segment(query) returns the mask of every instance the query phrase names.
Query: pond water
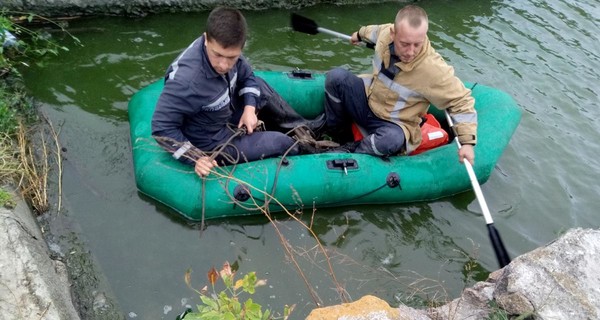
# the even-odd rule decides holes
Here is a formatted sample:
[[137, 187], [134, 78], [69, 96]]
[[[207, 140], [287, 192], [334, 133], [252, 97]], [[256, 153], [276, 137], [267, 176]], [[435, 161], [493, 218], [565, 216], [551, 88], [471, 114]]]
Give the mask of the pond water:
[[[258, 289], [254, 301], [280, 312], [285, 304], [298, 304], [292, 318], [303, 319], [315, 306], [315, 300], [327, 306], [341, 302], [323, 256], [316, 250], [314, 238], [300, 225], [281, 215], [274, 226], [261, 216], [211, 220], [202, 234], [198, 225], [188, 223], [173, 211], [137, 193], [133, 174], [126, 103], [137, 90], [160, 78], [173, 58], [201, 33], [208, 13], [159, 14], [142, 18], [93, 18], [71, 22], [70, 26], [84, 44], [47, 61], [46, 67], [33, 67], [23, 71], [32, 95], [42, 103], [42, 110], [60, 131], [60, 141], [64, 148], [63, 189], [63, 209], [56, 219], [68, 219], [101, 268], [126, 318], [151, 319], [172, 319], [188, 305], [195, 306], [200, 298], [184, 284], [183, 275], [190, 268], [195, 288], [205, 285], [208, 268], [221, 266], [225, 260], [239, 265], [240, 274], [256, 271], [259, 278], [268, 278], [268, 285]], [[511, 257], [526, 253], [555, 239], [571, 227], [598, 227], [597, 198], [600, 191], [599, 105], [598, 92], [600, 61], [600, 4], [596, 1], [424, 1], [418, 2], [430, 15], [430, 40], [462, 79], [502, 89], [512, 95], [523, 110], [523, 120], [488, 181], [481, 188]], [[337, 279], [353, 301], [366, 294], [376, 295], [395, 305], [401, 302], [419, 306], [423, 299], [450, 300], [458, 296], [463, 288], [498, 268], [478, 203], [472, 191], [432, 202], [403, 205], [381, 205], [318, 209], [313, 220], [308, 213], [301, 219], [310, 224], [329, 254]], [[323, 71], [342, 65], [357, 73], [369, 70], [371, 52], [325, 35], [312, 36], [291, 32], [288, 10], [245, 12], [251, 30], [245, 53], [256, 69], [283, 70], [298, 68]], [[364, 6], [316, 6], [298, 12], [317, 21], [321, 26], [349, 34], [364, 24], [391, 22], [400, 5], [394, 2]], [[284, 237], [316, 297], [315, 299], [282, 246], [280, 234]]]

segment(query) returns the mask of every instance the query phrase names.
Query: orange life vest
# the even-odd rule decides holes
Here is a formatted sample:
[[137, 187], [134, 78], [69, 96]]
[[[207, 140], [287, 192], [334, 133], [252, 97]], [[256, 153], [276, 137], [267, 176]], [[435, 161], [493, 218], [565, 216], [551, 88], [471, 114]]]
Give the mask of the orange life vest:
[[[425, 121], [421, 126], [422, 140], [420, 144], [410, 155], [415, 155], [434, 148], [443, 145], [447, 143], [449, 139], [448, 133], [443, 129], [442, 129], [440, 124], [435, 117], [431, 114], [426, 114]], [[364, 136], [362, 131], [360, 127], [356, 123], [352, 123], [352, 130], [354, 141], [358, 141], [362, 140]]]

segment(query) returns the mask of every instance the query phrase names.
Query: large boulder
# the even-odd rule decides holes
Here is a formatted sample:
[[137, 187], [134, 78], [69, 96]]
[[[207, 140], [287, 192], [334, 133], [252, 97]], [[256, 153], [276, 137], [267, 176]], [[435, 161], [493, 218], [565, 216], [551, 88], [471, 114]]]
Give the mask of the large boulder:
[[80, 318], [72, 302], [66, 268], [63, 263], [50, 259], [48, 247], [28, 207], [23, 201], [19, 201], [14, 209], [10, 210], [0, 206], [0, 319], [7, 320], [33, 319], [56, 320], [76, 320]]
[[442, 306], [425, 310], [418, 310], [403, 306], [392, 308], [384, 302], [375, 297], [367, 296], [355, 302], [342, 305], [312, 310], [308, 320], [375, 319], [447, 320], [456, 319], [500, 319], [518, 315], [540, 320], [569, 319], [600, 319], [600, 274], [596, 271], [600, 269], [600, 230], [576, 228], [570, 230], [560, 238], [545, 246], [516, 258], [506, 267], [492, 273], [486, 281], [477, 283], [472, 287], [464, 290], [460, 297]]
[[494, 298], [499, 306], [510, 314], [532, 314], [535, 319], [600, 319], [600, 313], [600, 251], [600, 231], [588, 229], [572, 229], [560, 238], [547, 246], [535, 250], [517, 258], [506, 267], [502, 275], [497, 281], [494, 293]]
[[400, 316], [399, 310], [391, 307], [384, 301], [374, 296], [367, 295], [356, 301], [351, 303], [347, 303], [335, 306], [326, 307], [313, 310], [305, 320], [335, 320], [339, 319], [366, 320], [384, 320], [401, 319]]

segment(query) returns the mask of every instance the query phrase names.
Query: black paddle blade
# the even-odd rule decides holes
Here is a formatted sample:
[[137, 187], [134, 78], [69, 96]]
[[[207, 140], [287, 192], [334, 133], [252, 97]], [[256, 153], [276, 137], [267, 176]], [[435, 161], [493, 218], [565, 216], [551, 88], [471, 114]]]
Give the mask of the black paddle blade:
[[493, 224], [487, 224], [490, 240], [494, 249], [500, 268], [502, 268], [509, 264], [511, 260], [505, 247], [503, 243], [499, 233]]
[[315, 21], [297, 14], [295, 13], [291, 13], [291, 25], [294, 31], [315, 35], [319, 33], [318, 26]]

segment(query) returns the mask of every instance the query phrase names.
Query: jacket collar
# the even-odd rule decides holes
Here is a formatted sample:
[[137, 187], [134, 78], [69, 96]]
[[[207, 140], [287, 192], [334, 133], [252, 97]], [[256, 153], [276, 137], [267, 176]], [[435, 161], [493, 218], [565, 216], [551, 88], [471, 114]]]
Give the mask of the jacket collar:
[[200, 47], [199, 48], [203, 66], [202, 70], [204, 71], [204, 74], [207, 79], [209, 79], [221, 77], [221, 75], [215, 71], [210, 62], [208, 57], [207, 50], [205, 43], [206, 39], [205, 35], [202, 35], [199, 39], [200, 43]]

